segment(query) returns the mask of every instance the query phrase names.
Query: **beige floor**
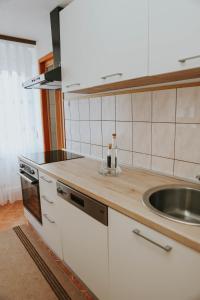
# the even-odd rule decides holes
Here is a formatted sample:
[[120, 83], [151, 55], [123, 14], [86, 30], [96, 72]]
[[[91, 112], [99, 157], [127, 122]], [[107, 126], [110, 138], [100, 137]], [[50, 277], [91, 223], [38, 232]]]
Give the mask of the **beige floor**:
[[[34, 236], [34, 242], [37, 241], [37, 247], [41, 247], [42, 251], [48, 253], [49, 257], [49, 263], [56, 264], [62, 273], [63, 279], [65, 282], [65, 279], [69, 280], [73, 286], [81, 292], [83, 299], [90, 300], [94, 300], [95, 298], [88, 290], [86, 286], [73, 274], [69, 268], [63, 264], [63, 262], [58, 259], [52, 252], [43, 242], [31, 226], [24, 227], [28, 234], [32, 234], [29, 236]], [[28, 223], [24, 215], [23, 209], [23, 205], [22, 201], [17, 201], [12, 204], [7, 204], [3, 206], [0, 206], [0, 234], [4, 234], [4, 232], [18, 225], [26, 224], [27, 225]], [[1, 294], [1, 284], [0, 287], [0, 300], [9, 300], [7, 298], [3, 298]], [[0, 249], [0, 255], [3, 250]], [[1, 267], [0, 268], [0, 274], [1, 272]], [[75, 300], [78, 298], [73, 298]], [[47, 298], [44, 300], [48, 300]], [[0, 265], [1, 266], [1, 262]]]
[[0, 206], [0, 231], [9, 229], [14, 227], [15, 226], [27, 223], [27, 221], [24, 215], [23, 210], [23, 205], [22, 201], [17, 201], [12, 204], [7, 204], [3, 206]]

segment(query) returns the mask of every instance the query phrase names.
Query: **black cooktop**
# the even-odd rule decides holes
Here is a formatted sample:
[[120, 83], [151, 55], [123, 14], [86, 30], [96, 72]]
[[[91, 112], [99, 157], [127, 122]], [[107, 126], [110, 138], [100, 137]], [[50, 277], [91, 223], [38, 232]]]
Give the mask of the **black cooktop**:
[[62, 150], [54, 150], [50, 151], [36, 153], [32, 153], [24, 155], [23, 156], [27, 159], [39, 165], [56, 162], [61, 161], [70, 160], [84, 157], [74, 153], [73, 153]]

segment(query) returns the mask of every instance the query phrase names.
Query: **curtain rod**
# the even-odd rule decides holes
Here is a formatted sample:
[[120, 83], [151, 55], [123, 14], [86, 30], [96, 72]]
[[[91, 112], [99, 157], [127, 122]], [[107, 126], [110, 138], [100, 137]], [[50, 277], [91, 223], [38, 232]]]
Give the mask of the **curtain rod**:
[[3, 40], [11, 41], [15, 42], [28, 44], [35, 45], [36, 45], [36, 41], [22, 38], [15, 37], [6, 35], [1, 35], [0, 33], [0, 39]]

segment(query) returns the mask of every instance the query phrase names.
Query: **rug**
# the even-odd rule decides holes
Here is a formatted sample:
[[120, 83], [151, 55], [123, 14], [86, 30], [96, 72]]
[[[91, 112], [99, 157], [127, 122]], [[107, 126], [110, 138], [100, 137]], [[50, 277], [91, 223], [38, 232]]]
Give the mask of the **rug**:
[[87, 298], [82, 295], [84, 294], [72, 284], [66, 275], [57, 265], [54, 260], [52, 260], [49, 252], [43, 247], [41, 245], [28, 226], [28, 225], [16, 226], [13, 230], [0, 232], [0, 300], [53, 300], [57, 299], [64, 300], [83, 300]]

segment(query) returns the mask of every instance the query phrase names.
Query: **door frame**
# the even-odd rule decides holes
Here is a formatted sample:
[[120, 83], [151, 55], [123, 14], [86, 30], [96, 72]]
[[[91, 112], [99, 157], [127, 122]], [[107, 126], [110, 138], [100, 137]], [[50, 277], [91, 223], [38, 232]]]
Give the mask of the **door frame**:
[[[42, 121], [43, 132], [44, 142], [44, 151], [50, 151], [51, 149], [51, 136], [50, 115], [48, 99], [48, 94], [47, 90], [41, 90], [41, 99]], [[65, 148], [64, 129], [63, 113], [64, 109], [63, 104], [62, 94], [61, 90], [55, 90], [56, 114], [56, 121], [57, 145], [57, 149], [60, 149]], [[44, 73], [49, 66], [53, 65], [53, 53], [51, 52], [39, 59], [39, 70], [40, 74]]]

